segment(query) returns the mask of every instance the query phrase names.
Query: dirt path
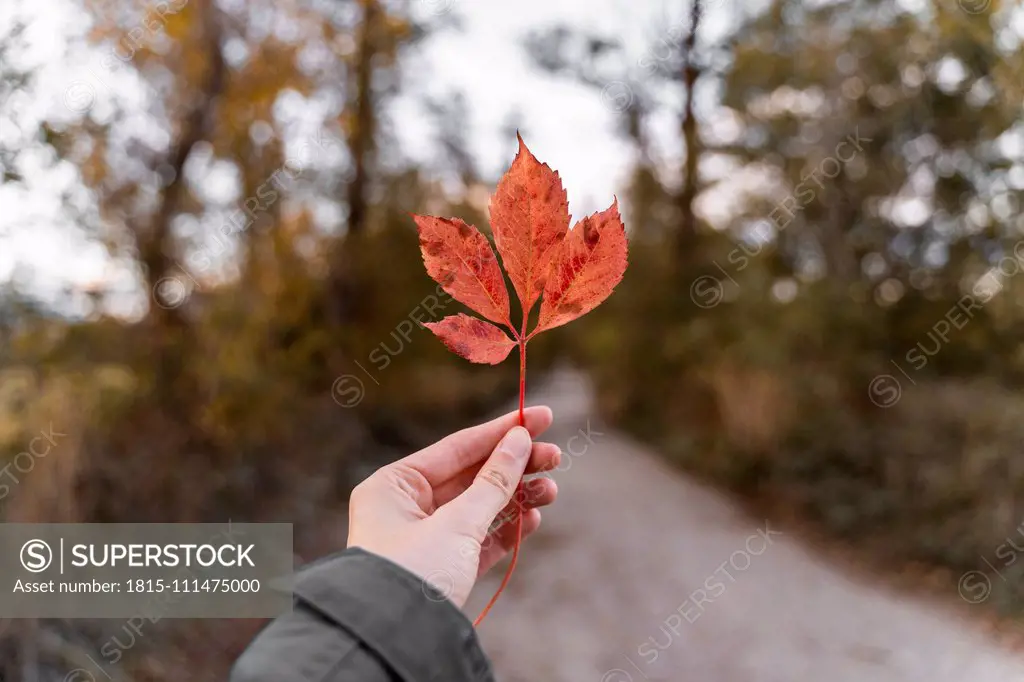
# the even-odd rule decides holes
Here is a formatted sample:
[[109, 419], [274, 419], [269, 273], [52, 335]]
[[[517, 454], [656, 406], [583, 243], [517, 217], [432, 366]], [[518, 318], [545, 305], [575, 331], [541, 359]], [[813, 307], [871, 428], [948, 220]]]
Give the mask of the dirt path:
[[[558, 373], [549, 383], [529, 392], [529, 404], [548, 403], [555, 409], [556, 425], [545, 438], [561, 445], [566, 459], [554, 478], [560, 485], [560, 503], [546, 513], [543, 527], [524, 548], [519, 568], [506, 593], [480, 630], [501, 682], [641, 682], [649, 680], [708, 682], [1009, 682], [1024, 680], [1024, 662], [985, 640], [953, 611], [844, 574], [776, 527], [744, 517], [728, 500], [675, 472], [641, 446], [600, 426], [592, 416], [587, 385], [576, 374]], [[500, 580], [497, 570], [477, 588], [465, 610], [474, 617]]]

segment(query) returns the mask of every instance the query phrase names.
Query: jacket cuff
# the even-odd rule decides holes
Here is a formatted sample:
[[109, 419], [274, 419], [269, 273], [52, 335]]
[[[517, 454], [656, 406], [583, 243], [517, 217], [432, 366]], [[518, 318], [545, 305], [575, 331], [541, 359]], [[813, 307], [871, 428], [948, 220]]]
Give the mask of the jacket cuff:
[[463, 613], [433, 586], [390, 561], [359, 548], [350, 548], [310, 567], [298, 575], [294, 594], [299, 601], [349, 632], [380, 657], [405, 682], [432, 680], [454, 682], [492, 680], [490, 665], [480, 647], [473, 626]]

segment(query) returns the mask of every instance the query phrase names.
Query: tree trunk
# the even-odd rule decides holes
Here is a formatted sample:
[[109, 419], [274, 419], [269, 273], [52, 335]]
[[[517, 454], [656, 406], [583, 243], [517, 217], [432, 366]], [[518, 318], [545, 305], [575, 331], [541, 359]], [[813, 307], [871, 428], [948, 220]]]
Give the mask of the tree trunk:
[[[135, 232], [140, 261], [144, 271], [146, 289], [152, 295], [155, 305], [151, 306], [151, 318], [156, 360], [156, 386], [163, 395], [164, 404], [170, 409], [177, 403], [172, 388], [186, 375], [182, 345], [188, 337], [188, 325], [183, 313], [182, 304], [193, 284], [187, 272], [175, 272], [174, 248], [171, 227], [174, 217], [180, 213], [185, 203], [187, 189], [184, 176], [184, 167], [195, 146], [210, 136], [217, 99], [224, 86], [226, 67], [220, 47], [220, 30], [217, 12], [212, 0], [202, 0], [202, 41], [207, 53], [207, 69], [204, 81], [195, 93], [193, 106], [181, 123], [180, 134], [170, 148], [166, 162], [173, 175], [163, 192], [160, 204], [146, 230]], [[161, 284], [176, 282], [181, 285], [179, 291], [159, 292]]]
[[359, 0], [363, 10], [363, 20], [359, 31], [358, 46], [350, 78], [349, 101], [354, 108], [353, 123], [347, 140], [352, 162], [352, 176], [347, 188], [348, 217], [346, 234], [335, 245], [332, 253], [327, 290], [331, 324], [337, 327], [352, 323], [358, 316], [358, 301], [359, 285], [355, 262], [366, 227], [369, 202], [368, 195], [373, 166], [377, 118], [373, 86], [373, 61], [380, 48], [377, 41], [381, 12], [379, 0]]
[[681, 123], [682, 136], [685, 144], [685, 158], [680, 191], [678, 195], [678, 207], [681, 218], [680, 228], [677, 237], [677, 254], [681, 268], [693, 258], [692, 250], [696, 242], [696, 218], [694, 214], [693, 205], [698, 192], [698, 165], [700, 153], [696, 118], [694, 112], [694, 87], [700, 73], [694, 59], [694, 52], [702, 15], [702, 0], [692, 0], [690, 30], [683, 44], [682, 80], [684, 88], [684, 104]]
[[373, 98], [373, 60], [377, 50], [374, 40], [380, 12], [377, 0], [363, 0], [364, 16], [360, 31], [358, 52], [356, 57], [354, 85], [355, 113], [355, 124], [349, 137], [349, 147], [352, 158], [353, 176], [347, 191], [349, 208], [348, 229], [349, 234], [362, 232], [365, 226], [370, 158], [373, 150], [376, 127], [375, 108]]

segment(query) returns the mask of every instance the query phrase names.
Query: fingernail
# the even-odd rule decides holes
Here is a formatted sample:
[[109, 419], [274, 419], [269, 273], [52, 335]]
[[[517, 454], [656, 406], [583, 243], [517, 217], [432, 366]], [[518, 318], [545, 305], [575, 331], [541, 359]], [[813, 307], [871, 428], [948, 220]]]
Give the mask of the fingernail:
[[527, 459], [532, 449], [532, 440], [528, 431], [524, 427], [518, 426], [508, 432], [500, 444], [499, 448], [509, 453], [517, 459]]

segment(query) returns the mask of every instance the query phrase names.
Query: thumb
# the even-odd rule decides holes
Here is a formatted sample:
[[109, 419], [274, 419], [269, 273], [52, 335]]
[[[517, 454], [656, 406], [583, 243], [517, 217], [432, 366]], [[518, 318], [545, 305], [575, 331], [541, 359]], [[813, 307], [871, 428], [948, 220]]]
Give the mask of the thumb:
[[454, 521], [460, 524], [470, 523], [472, 528], [481, 530], [481, 538], [485, 535], [490, 524], [511, 500], [527, 466], [532, 447], [531, 437], [527, 429], [517, 426], [510, 430], [496, 447], [471, 484], [463, 493], [446, 505]]

